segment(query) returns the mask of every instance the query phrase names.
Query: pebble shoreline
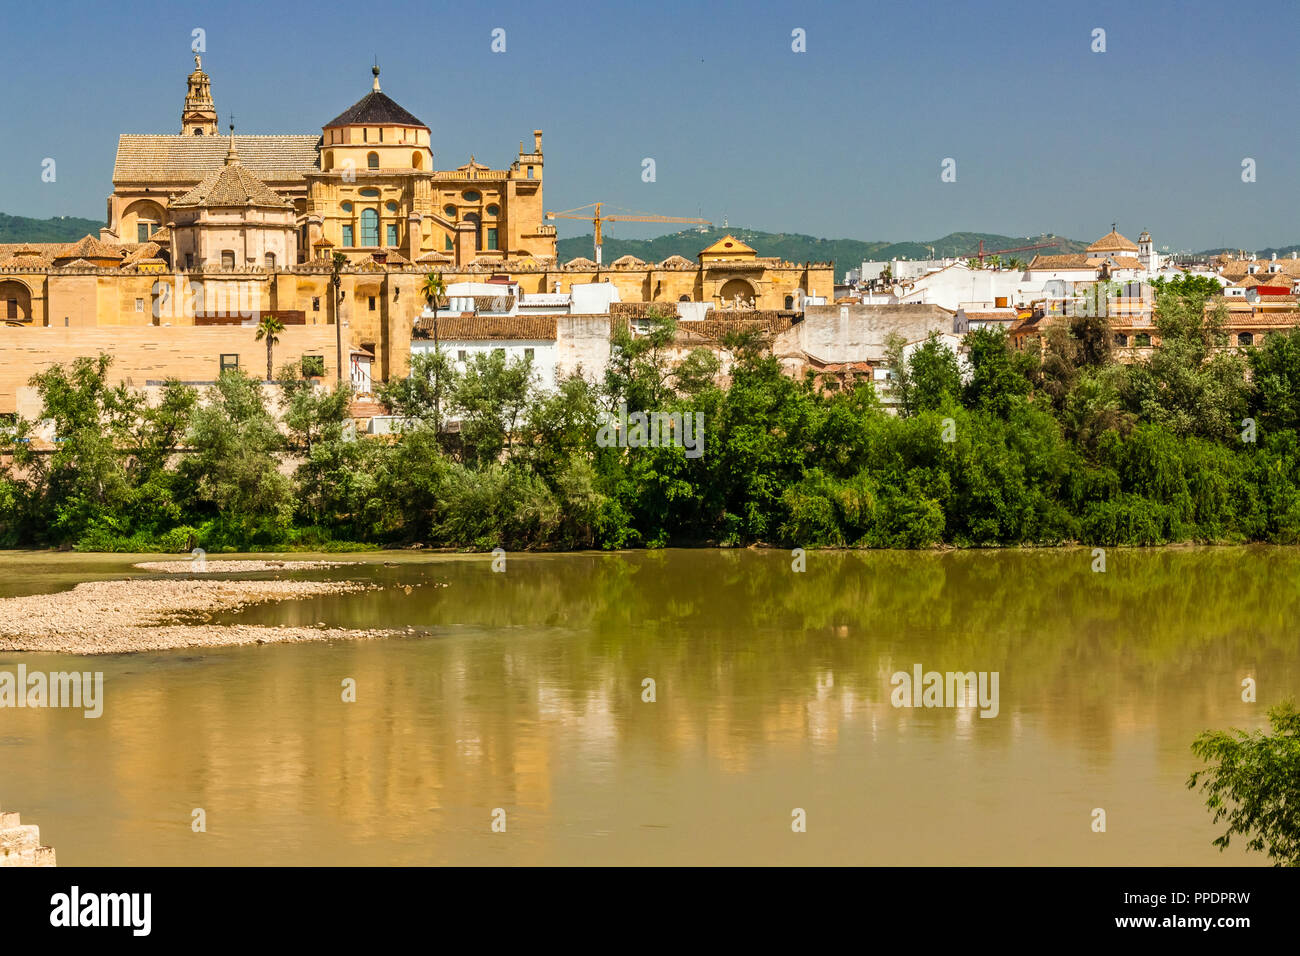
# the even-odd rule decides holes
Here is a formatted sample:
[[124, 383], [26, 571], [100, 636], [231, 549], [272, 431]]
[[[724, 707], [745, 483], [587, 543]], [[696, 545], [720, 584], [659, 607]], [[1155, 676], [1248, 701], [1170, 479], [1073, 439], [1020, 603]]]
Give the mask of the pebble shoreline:
[[175, 623], [178, 616], [233, 610], [255, 603], [373, 589], [375, 585], [354, 582], [163, 580], [130, 579], [80, 583], [69, 591], [0, 599], [0, 651], [24, 651], [89, 655], [127, 653], [183, 648], [307, 641], [367, 639], [396, 636], [401, 631], [326, 627], [193, 624]]
[[250, 572], [331, 568], [361, 563], [350, 561], [321, 561], [263, 560], [259, 559], [241, 560], [205, 559], [200, 563], [196, 560], [175, 561], [177, 560], [141, 562], [132, 566], [144, 570], [178, 574]]

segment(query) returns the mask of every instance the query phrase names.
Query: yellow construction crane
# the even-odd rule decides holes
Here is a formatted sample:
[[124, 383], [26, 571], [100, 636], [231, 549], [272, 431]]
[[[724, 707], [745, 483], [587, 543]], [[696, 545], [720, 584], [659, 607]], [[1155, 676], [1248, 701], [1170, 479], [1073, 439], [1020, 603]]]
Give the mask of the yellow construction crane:
[[[662, 223], [699, 224], [712, 227], [711, 221], [699, 218], [678, 217], [639, 213], [602, 216], [601, 210], [604, 203], [597, 202], [560, 212], [546, 212], [546, 220], [559, 219], [590, 220], [593, 226], [595, 261], [598, 266], [602, 263], [602, 223], [620, 221]], [[582, 212], [594, 208], [594, 213]]]

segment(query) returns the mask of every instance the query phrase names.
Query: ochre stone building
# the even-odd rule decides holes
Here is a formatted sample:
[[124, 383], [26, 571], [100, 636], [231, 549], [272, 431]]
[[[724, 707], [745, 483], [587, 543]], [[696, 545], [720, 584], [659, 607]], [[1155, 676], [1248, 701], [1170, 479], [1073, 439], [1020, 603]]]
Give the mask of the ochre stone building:
[[[833, 263], [788, 263], [763, 256], [730, 235], [701, 252], [698, 263], [677, 255], [653, 264], [627, 256], [601, 267], [586, 258], [557, 262], [555, 228], [544, 224], [542, 130], [536, 130], [505, 169], [493, 169], [473, 158], [451, 170], [438, 170], [431, 129], [381, 90], [376, 67], [369, 92], [314, 134], [241, 135], [220, 129], [211, 81], [197, 56], [182, 106], [180, 133], [120, 135], [104, 229], [73, 244], [0, 244], [0, 365], [10, 366], [0, 393], [0, 413], [12, 412], [11, 391], [31, 375], [34, 342], [21, 337], [34, 328], [140, 328], [138, 335], [58, 336], [60, 361], [84, 342], [85, 352], [132, 350], [116, 364], [151, 381], [173, 376], [189, 381], [211, 381], [237, 350], [242, 365], [256, 372], [255, 348], [236, 350], [226, 336], [187, 335], [185, 329], [253, 324], [252, 316], [272, 311], [290, 327], [343, 325], [342, 345], [327, 362], [331, 372], [361, 355], [371, 359], [374, 382], [408, 373], [412, 331], [425, 304], [420, 290], [428, 273], [438, 272], [446, 283], [514, 282], [523, 294], [569, 294], [575, 285], [610, 283], [623, 303], [702, 303], [716, 310], [785, 311], [801, 309], [804, 297], [833, 295]], [[275, 362], [317, 357], [328, 333], [287, 335]], [[331, 286], [333, 253], [345, 255], [336, 296]]]

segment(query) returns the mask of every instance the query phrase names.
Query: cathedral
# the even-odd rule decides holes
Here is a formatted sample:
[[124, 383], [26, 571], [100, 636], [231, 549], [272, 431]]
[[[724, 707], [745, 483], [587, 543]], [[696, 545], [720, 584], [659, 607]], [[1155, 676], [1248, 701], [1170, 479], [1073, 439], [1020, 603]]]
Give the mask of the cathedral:
[[[430, 128], [381, 90], [377, 65], [367, 94], [322, 127], [322, 134], [221, 135], [210, 78], [196, 55], [181, 114], [179, 134], [124, 134], [120, 136], [102, 240], [121, 244], [150, 242], [181, 211], [212, 190], [204, 181], [237, 164], [239, 181], [264, 200], [269, 189], [292, 211], [289, 240], [239, 242], [239, 248], [225, 250], [226, 262], [206, 254], [202, 244], [173, 251], [173, 262], [186, 268], [290, 266], [342, 252], [354, 261], [462, 265], [555, 257], [555, 227], [543, 224], [542, 188], [544, 165], [541, 130], [534, 130], [529, 149], [523, 144], [507, 169], [494, 169], [473, 159], [452, 170], [436, 170]], [[283, 214], [268, 223], [260, 205], [252, 216], [260, 231], [282, 232]]]

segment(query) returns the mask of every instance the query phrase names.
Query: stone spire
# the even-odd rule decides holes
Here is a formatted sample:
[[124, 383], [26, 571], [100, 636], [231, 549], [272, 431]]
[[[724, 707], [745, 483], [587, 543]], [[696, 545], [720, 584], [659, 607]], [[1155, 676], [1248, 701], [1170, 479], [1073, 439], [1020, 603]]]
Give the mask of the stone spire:
[[233, 114], [230, 114], [229, 119], [230, 141], [227, 155], [225, 159], [225, 166], [240, 165], [240, 158], [236, 147], [234, 131], [235, 127]]
[[209, 76], [202, 70], [200, 55], [195, 55], [195, 70], [188, 76], [188, 87], [182, 115], [182, 135], [219, 135], [218, 119], [212, 96]]

